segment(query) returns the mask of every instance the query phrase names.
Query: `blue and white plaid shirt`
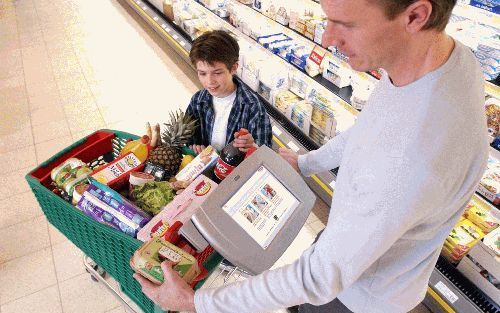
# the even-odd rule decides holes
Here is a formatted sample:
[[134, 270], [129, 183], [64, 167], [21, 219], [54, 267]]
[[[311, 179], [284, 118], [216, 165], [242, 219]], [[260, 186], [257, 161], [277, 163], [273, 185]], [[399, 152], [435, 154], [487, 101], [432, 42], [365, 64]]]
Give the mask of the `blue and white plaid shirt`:
[[[237, 86], [236, 97], [229, 116], [226, 135], [226, 145], [230, 142], [234, 140], [234, 133], [241, 128], [246, 128], [252, 135], [257, 145], [266, 145], [271, 147], [272, 131], [270, 121], [264, 106], [256, 94], [235, 77], [233, 80]], [[215, 114], [213, 106], [212, 96], [205, 88], [194, 94], [186, 111], [186, 113], [199, 120], [199, 125], [195, 132], [195, 134], [189, 144], [194, 144], [208, 146], [211, 142]]]

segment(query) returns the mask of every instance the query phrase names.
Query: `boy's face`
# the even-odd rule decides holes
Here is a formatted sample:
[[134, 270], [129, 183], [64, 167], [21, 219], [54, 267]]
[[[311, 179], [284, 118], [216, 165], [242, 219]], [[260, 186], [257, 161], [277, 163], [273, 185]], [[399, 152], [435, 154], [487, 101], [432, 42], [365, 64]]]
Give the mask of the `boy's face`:
[[325, 46], [335, 46], [344, 54], [349, 57], [349, 63], [354, 70], [361, 71], [367, 71], [376, 69], [380, 67], [387, 69], [394, 59], [398, 56], [398, 52], [404, 49], [405, 37], [405, 14], [402, 14], [393, 20], [389, 20], [386, 16], [382, 6], [367, 0], [322, 0], [321, 4], [328, 18], [327, 26], [323, 38], [322, 44]]
[[212, 96], [221, 98], [229, 95], [234, 91], [236, 87], [233, 81], [233, 76], [236, 72], [238, 65], [236, 62], [230, 70], [224, 63], [220, 62], [214, 62], [212, 65], [204, 61], [198, 61], [196, 64], [196, 68], [199, 79], [203, 86]]

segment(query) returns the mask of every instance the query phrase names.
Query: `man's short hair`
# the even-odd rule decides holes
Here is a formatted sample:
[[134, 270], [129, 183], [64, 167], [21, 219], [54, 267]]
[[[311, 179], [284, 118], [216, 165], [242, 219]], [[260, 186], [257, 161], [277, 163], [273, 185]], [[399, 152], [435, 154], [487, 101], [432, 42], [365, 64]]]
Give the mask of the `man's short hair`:
[[215, 62], [223, 62], [230, 71], [231, 67], [238, 61], [239, 55], [239, 46], [237, 42], [227, 31], [217, 30], [214, 31], [210, 31], [203, 34], [194, 40], [189, 56], [192, 64], [196, 67], [197, 62], [200, 61], [206, 62], [211, 65]]
[[[457, 1], [455, 0], [428, 0], [432, 5], [432, 12], [430, 17], [423, 29], [425, 30], [430, 29], [434, 29], [438, 31], [443, 31], [447, 24], [451, 15], [452, 10], [455, 5]], [[383, 6], [385, 8], [385, 12], [387, 16], [391, 20], [395, 18], [401, 13], [409, 6], [419, 0], [375, 0], [378, 4]]]

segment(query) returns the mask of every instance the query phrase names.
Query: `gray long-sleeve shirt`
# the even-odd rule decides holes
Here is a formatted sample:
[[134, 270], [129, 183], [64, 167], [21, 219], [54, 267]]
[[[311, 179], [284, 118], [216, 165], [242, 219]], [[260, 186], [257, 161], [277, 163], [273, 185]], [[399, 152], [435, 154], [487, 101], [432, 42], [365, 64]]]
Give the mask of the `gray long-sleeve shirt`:
[[340, 166], [327, 226], [318, 242], [307, 250], [296, 262], [235, 284], [215, 289], [200, 289], [195, 294], [196, 311], [200, 313], [228, 312], [265, 312], [302, 303], [324, 304], [338, 297], [351, 311], [359, 313], [386, 313], [407, 312], [423, 300], [428, 281], [444, 241], [470, 199], [483, 173], [488, 153], [487, 133], [484, 109], [484, 84], [478, 63], [467, 47], [457, 42], [453, 52], [445, 65], [406, 86], [396, 88], [384, 74], [356, 123], [350, 130], [334, 138], [322, 147], [299, 158], [299, 166], [303, 175], [310, 175]]

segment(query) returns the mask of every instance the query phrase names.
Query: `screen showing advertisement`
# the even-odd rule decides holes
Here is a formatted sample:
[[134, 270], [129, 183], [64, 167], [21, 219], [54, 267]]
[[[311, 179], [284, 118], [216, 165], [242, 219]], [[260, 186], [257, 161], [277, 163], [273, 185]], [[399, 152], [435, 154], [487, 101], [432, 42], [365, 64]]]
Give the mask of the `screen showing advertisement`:
[[249, 179], [230, 199], [222, 208], [225, 212], [257, 242], [263, 249], [267, 249], [270, 244], [299, 204], [297, 198], [284, 186], [276, 178], [271, 172], [262, 165]]

